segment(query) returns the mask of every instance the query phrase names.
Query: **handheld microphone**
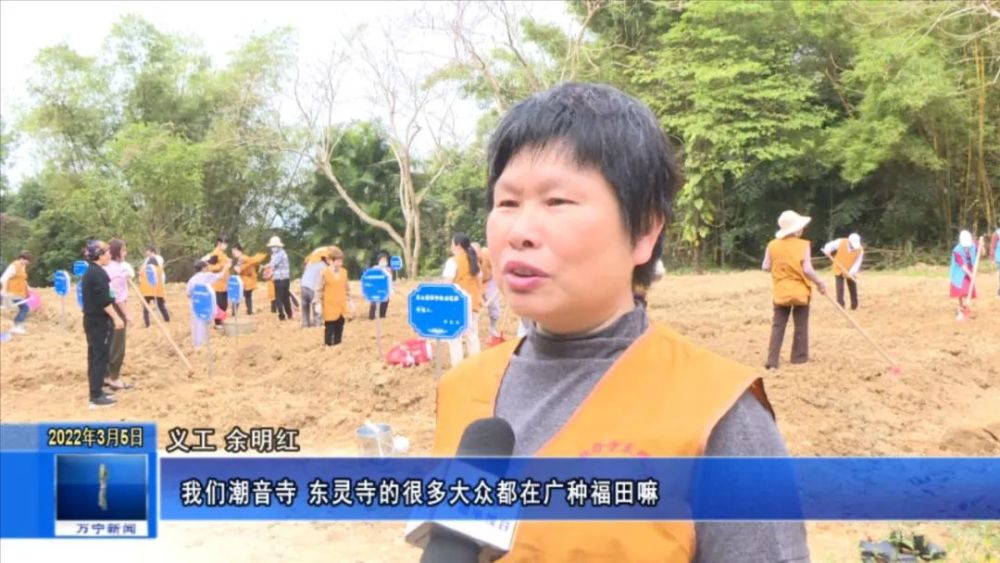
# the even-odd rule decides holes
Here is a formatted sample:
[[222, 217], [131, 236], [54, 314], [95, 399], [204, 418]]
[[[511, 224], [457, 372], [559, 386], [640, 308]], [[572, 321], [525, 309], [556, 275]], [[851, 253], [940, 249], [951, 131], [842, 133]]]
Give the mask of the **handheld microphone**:
[[[410, 544], [425, 548], [420, 563], [474, 563], [479, 561], [482, 552], [491, 560], [495, 560], [508, 552], [513, 539], [514, 527], [506, 524], [500, 526], [486, 521], [434, 521], [424, 520], [407, 525], [406, 540]], [[456, 457], [511, 457], [515, 441], [513, 430], [507, 421], [496, 417], [476, 420], [467, 427], [460, 440]]]

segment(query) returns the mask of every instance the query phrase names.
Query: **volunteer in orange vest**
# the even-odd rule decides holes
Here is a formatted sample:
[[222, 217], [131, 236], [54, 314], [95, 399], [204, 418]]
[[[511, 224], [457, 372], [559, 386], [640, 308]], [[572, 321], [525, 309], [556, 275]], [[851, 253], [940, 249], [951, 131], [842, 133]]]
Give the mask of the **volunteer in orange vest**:
[[844, 293], [844, 286], [845, 278], [850, 297], [852, 310], [856, 310], [859, 305], [857, 286], [856, 280], [859, 274], [863, 260], [864, 252], [860, 237], [857, 233], [852, 233], [846, 238], [838, 238], [827, 243], [821, 251], [831, 260], [836, 282], [836, 300], [843, 307], [845, 306]]
[[[699, 347], [665, 325], [652, 321], [633, 297], [634, 284], [649, 285], [663, 244], [663, 227], [679, 185], [679, 170], [668, 142], [653, 113], [640, 102], [606, 85], [563, 84], [513, 106], [497, 125], [488, 149], [487, 199], [492, 203], [486, 226], [488, 247], [503, 294], [516, 314], [534, 322], [527, 336], [485, 350], [444, 374], [438, 389], [434, 455], [454, 456], [464, 430], [472, 421], [495, 416], [507, 420], [515, 432], [515, 456], [560, 457], [787, 456], [758, 375], [751, 369]], [[807, 561], [805, 529], [801, 522], [752, 522], [630, 521], [584, 522], [519, 521], [510, 552], [500, 561], [669, 561]]]
[[29, 312], [29, 305], [25, 302], [29, 295], [29, 290], [27, 269], [33, 259], [32, 254], [26, 250], [20, 253], [16, 259], [9, 264], [0, 278], [0, 291], [5, 301], [10, 300], [17, 304], [18, 309], [11, 332], [17, 334], [26, 334], [24, 323]]
[[[155, 302], [165, 322], [170, 322], [170, 316], [165, 304], [165, 277], [162, 265], [162, 258], [157, 255], [154, 247], [150, 246], [146, 250], [146, 257], [138, 275], [140, 295], [146, 303], [151, 305]], [[150, 327], [149, 309], [143, 306], [143, 314], [144, 324], [146, 328]], [[149, 282], [149, 270], [152, 270], [155, 282], [155, 286]]]
[[278, 310], [278, 307], [276, 299], [275, 283], [271, 277], [272, 270], [265, 268], [262, 274], [267, 282], [267, 298], [270, 304], [271, 313], [277, 314]]
[[233, 244], [233, 254], [235, 261], [234, 272], [239, 275], [243, 285], [243, 300], [246, 305], [246, 311], [247, 315], [253, 315], [253, 291], [256, 289], [258, 280], [258, 268], [269, 256], [265, 253], [259, 253], [253, 256], [249, 256], [245, 254], [240, 244]]
[[337, 246], [331, 246], [328, 255], [320, 257], [320, 261], [330, 264], [323, 271], [316, 294], [322, 295], [322, 311], [324, 322], [324, 345], [333, 346], [341, 343], [345, 321], [345, 315], [349, 313], [353, 316], [356, 310], [354, 301], [351, 296], [347, 269], [343, 265], [343, 252]]
[[492, 346], [502, 342], [498, 325], [501, 313], [499, 289], [493, 271], [492, 264], [488, 252], [483, 252], [479, 244], [474, 242], [472, 245], [479, 260], [484, 293], [483, 297], [486, 303], [489, 317], [489, 326], [490, 338], [487, 345]]
[[807, 363], [809, 356], [808, 335], [809, 307], [811, 299], [810, 279], [815, 284], [820, 292], [825, 294], [826, 287], [812, 267], [810, 241], [801, 238], [804, 229], [812, 219], [787, 209], [778, 219], [779, 230], [767, 247], [762, 269], [771, 272], [773, 285], [772, 290], [773, 318], [766, 369], [776, 369], [779, 365], [780, 352], [789, 315], [793, 318], [794, 324], [791, 364]]
[[[225, 252], [228, 246], [228, 238], [224, 235], [219, 235], [216, 240], [216, 245], [211, 253], [201, 259], [209, 264], [206, 269], [206, 272], [213, 273], [219, 273], [232, 267], [232, 261]], [[227, 292], [228, 276], [221, 276], [211, 285], [216, 295], [216, 304], [218, 308], [225, 312], [228, 308], [228, 296]], [[222, 319], [216, 317], [214, 321], [216, 328], [222, 329]], [[209, 263], [209, 258], [216, 255], [217, 259], [216, 263]]]
[[468, 316], [469, 324], [463, 334], [457, 338], [447, 341], [452, 367], [458, 365], [464, 357], [462, 339], [466, 341], [469, 356], [479, 353], [481, 347], [478, 334], [477, 315], [483, 304], [483, 290], [479, 260], [468, 236], [463, 233], [456, 233], [453, 237], [451, 247], [452, 256], [446, 261], [442, 277], [446, 283], [455, 283], [468, 295], [470, 311]]

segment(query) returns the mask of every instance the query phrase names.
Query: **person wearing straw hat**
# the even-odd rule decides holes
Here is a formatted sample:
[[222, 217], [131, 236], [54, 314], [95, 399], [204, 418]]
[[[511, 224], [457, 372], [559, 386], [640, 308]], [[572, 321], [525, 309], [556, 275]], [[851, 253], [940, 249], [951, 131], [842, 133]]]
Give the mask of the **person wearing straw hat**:
[[844, 294], [845, 277], [850, 297], [852, 310], [857, 310], [859, 302], [856, 279], [859, 273], [863, 260], [864, 250], [861, 244], [860, 236], [856, 233], [851, 233], [848, 237], [835, 239], [829, 242], [822, 248], [822, 252], [831, 260], [836, 282], [836, 300], [841, 307], [845, 307]]
[[793, 210], [785, 210], [778, 219], [779, 230], [775, 233], [775, 239], [768, 244], [762, 266], [762, 270], [771, 272], [773, 284], [772, 290], [773, 318], [767, 359], [765, 369], [774, 369], [778, 367], [782, 343], [789, 316], [793, 318], [794, 328], [791, 359], [792, 364], [806, 363], [809, 357], [808, 334], [809, 308], [811, 297], [810, 280], [816, 285], [819, 292], [825, 294], [826, 286], [812, 267], [810, 242], [801, 237], [805, 228], [811, 221], [810, 217], [800, 215]]
[[968, 300], [977, 298], [977, 292], [973, 282], [973, 272], [979, 258], [979, 249], [971, 233], [967, 229], [960, 232], [958, 244], [951, 251], [950, 276], [950, 297], [958, 299], [958, 308], [956, 320], [961, 321], [966, 319], [968, 315]]
[[25, 250], [20, 253], [16, 259], [9, 264], [0, 278], [0, 300], [11, 300], [17, 304], [18, 312], [15, 317], [14, 325], [9, 332], [16, 334], [25, 335], [26, 331], [24, 324], [29, 312], [29, 306], [27, 302], [29, 295], [30, 288], [28, 284], [28, 277], [27, 270], [33, 259], [32, 255], [29, 251]]
[[281, 239], [277, 236], [272, 236], [267, 245], [271, 253], [271, 260], [263, 267], [270, 270], [275, 289], [275, 300], [277, 304], [279, 320], [292, 319], [292, 310], [290, 290], [290, 267], [288, 257]]

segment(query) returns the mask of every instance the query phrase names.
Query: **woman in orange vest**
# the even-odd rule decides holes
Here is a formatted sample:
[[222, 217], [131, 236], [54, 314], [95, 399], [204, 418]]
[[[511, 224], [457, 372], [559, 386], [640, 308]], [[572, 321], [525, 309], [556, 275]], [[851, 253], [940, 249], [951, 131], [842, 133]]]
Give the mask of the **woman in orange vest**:
[[[322, 311], [324, 322], [324, 345], [333, 346], [341, 343], [345, 321], [345, 315], [349, 312], [353, 316], [355, 309], [355, 305], [350, 293], [349, 279], [347, 270], [343, 266], [343, 253], [337, 246], [331, 246], [329, 252], [330, 264], [323, 272], [317, 293], [322, 294]], [[323, 256], [319, 259], [324, 262], [328, 260], [327, 256]]]
[[[170, 316], [165, 304], [165, 277], [160, 258], [153, 247], [148, 247], [146, 251], [146, 258], [138, 275], [140, 295], [146, 303], [151, 304], [155, 302], [165, 322], [170, 322]], [[145, 328], [150, 328], [149, 308], [143, 306], [143, 315]], [[154, 283], [150, 283], [151, 272]]]
[[[205, 270], [210, 273], [219, 273], [226, 269], [231, 268], [232, 262], [225, 252], [228, 246], [228, 238], [224, 235], [219, 235], [216, 240], [216, 245], [211, 253], [201, 259], [210, 265]], [[228, 276], [222, 276], [211, 285], [216, 295], [216, 306], [224, 312], [228, 310], [228, 295], [227, 290]], [[216, 317], [214, 321], [215, 326], [218, 330], [222, 328], [222, 318]], [[213, 262], [209, 261], [212, 256], [216, 256], [217, 260]]]
[[845, 307], [844, 291], [845, 279], [850, 297], [852, 310], [856, 310], [859, 305], [857, 285], [856, 280], [863, 262], [864, 252], [860, 237], [857, 233], [852, 233], [848, 237], [835, 239], [827, 243], [821, 251], [831, 260], [836, 282], [836, 300], [841, 307]]
[[811, 249], [809, 241], [801, 238], [804, 229], [812, 219], [789, 210], [782, 213], [778, 220], [779, 228], [774, 239], [768, 244], [762, 266], [762, 270], [771, 272], [773, 282], [772, 297], [774, 312], [766, 369], [777, 369], [785, 330], [790, 315], [794, 321], [794, 331], [791, 358], [793, 364], [808, 362], [808, 325], [811, 294], [810, 280], [817, 285], [819, 292], [825, 294], [825, 284], [814, 271], [811, 262]]
[[479, 260], [483, 290], [483, 298], [486, 304], [489, 318], [489, 330], [490, 336], [487, 346], [493, 346], [503, 341], [498, 323], [500, 319], [501, 311], [499, 289], [493, 271], [492, 263], [488, 253], [483, 251], [478, 243], [473, 242], [472, 245]]
[[243, 300], [246, 304], [246, 309], [247, 315], [253, 315], [253, 292], [257, 286], [258, 276], [257, 272], [258, 268], [267, 258], [267, 253], [259, 253], [253, 256], [249, 256], [244, 253], [241, 244], [233, 244], [233, 254], [236, 261], [234, 272], [240, 276], [243, 286]]
[[15, 260], [10, 263], [0, 278], [0, 293], [7, 299], [12, 299], [17, 305], [18, 309], [11, 332], [17, 334], [26, 334], [24, 323], [29, 312], [29, 305], [25, 302], [29, 295], [29, 290], [27, 269], [33, 259], [32, 254], [26, 250], [21, 252]]
[[479, 353], [481, 347], [478, 335], [478, 327], [474, 321], [478, 318], [477, 314], [483, 303], [483, 287], [479, 260], [468, 236], [463, 233], [456, 233], [453, 237], [451, 247], [452, 256], [446, 262], [443, 273], [443, 278], [446, 283], [455, 283], [468, 295], [470, 303], [469, 324], [462, 336], [448, 341], [449, 352], [452, 366], [456, 366], [464, 358], [462, 340], [466, 340], [469, 356]]
[[[633, 286], [651, 284], [663, 244], [663, 228], [679, 185], [679, 171], [669, 144], [654, 114], [639, 101], [607, 85], [568, 83], [536, 95], [514, 106], [501, 118], [489, 143], [486, 196], [491, 205], [486, 227], [488, 248], [504, 296], [514, 313], [535, 323], [526, 336], [487, 349], [444, 374], [438, 389], [434, 455], [454, 456], [465, 428], [478, 419], [496, 416], [507, 421], [515, 433], [515, 456], [564, 457], [787, 456], [759, 377], [753, 370], [696, 345], [660, 322], [653, 321], [633, 298]], [[804, 527], [801, 522], [744, 522], [739, 524], [681, 521], [552, 522], [523, 520], [516, 526], [510, 551], [501, 561], [667, 561], [808, 561]]]

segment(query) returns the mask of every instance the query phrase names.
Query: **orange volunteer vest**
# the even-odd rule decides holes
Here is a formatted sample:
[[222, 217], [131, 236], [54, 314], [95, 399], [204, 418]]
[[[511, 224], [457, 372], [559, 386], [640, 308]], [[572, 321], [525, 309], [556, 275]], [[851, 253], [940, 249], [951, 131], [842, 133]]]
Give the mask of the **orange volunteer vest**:
[[[216, 273], [222, 271], [226, 263], [230, 262], [230, 260], [223, 250], [215, 249], [211, 254], [218, 257], [218, 263], [213, 266], [209, 266], [208, 271]], [[227, 291], [228, 277], [223, 276], [212, 285], [214, 292], [223, 292]]]
[[335, 273], [330, 267], [323, 270], [323, 279], [324, 283], [322, 301], [324, 321], [330, 322], [335, 321], [346, 314], [347, 308], [348, 276], [345, 268], [341, 268], [339, 272]]
[[137, 274], [139, 281], [139, 285], [140, 295], [145, 298], [148, 297], [165, 297], [164, 278], [163, 269], [158, 265], [153, 265], [157, 284], [155, 288], [150, 285], [146, 272], [148, 265], [143, 264]]
[[455, 279], [455, 283], [465, 291], [469, 295], [473, 312], [477, 312], [481, 309], [483, 292], [482, 287], [482, 282], [478, 276], [471, 274], [470, 266], [468, 256], [463, 250], [453, 257], [456, 262], [457, 270]]
[[485, 248], [479, 256], [480, 269], [482, 276], [482, 282], [485, 284], [493, 279], [492, 262]]
[[768, 245], [768, 249], [771, 259], [771, 271], [773, 283], [773, 303], [781, 306], [796, 305], [808, 305], [811, 297], [811, 287], [802, 267], [802, 262], [809, 248], [809, 241], [795, 237], [772, 240]]
[[252, 257], [245, 255], [239, 274], [245, 291], [252, 291], [256, 289], [258, 280], [258, 275], [257, 268], [268, 256], [263, 253], [258, 253]]
[[24, 298], [28, 297], [28, 282], [27, 269], [22, 261], [17, 260], [13, 262], [15, 271], [12, 277], [8, 280], [7, 285], [8, 292], [12, 295], [17, 297]]
[[[761, 382], [751, 369], [694, 345], [665, 326], [654, 324], [620, 356], [561, 430], [535, 455], [539, 457], [647, 457], [697, 456], [703, 454], [712, 429], [748, 387], [773, 415]], [[694, 522], [563, 522], [525, 521], [518, 523], [511, 551], [500, 560], [507, 562], [621, 562], [690, 562], [696, 549]], [[454, 456], [464, 429], [474, 420], [493, 416], [500, 382], [520, 339], [485, 350], [446, 373], [439, 384], [434, 456]]]
[[861, 248], [853, 250], [849, 250], [849, 242], [847, 238], [842, 238], [837, 249], [834, 254], [833, 269], [835, 276], [840, 277], [845, 277], [845, 275], [853, 266], [861, 252]]
[[323, 257], [332, 258], [329, 247], [322, 247], [313, 251], [308, 255], [304, 261], [305, 265], [309, 265], [321, 261]]

